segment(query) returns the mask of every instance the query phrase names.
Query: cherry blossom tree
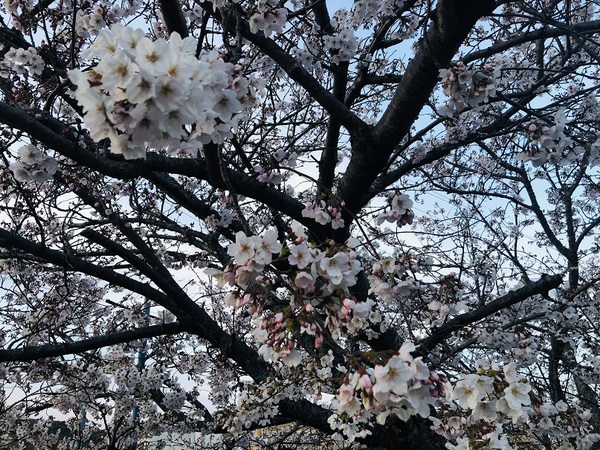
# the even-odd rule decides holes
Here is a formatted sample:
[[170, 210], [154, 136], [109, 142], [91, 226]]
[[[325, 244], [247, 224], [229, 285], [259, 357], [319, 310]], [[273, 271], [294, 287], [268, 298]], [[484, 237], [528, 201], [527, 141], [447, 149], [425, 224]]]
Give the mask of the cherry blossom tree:
[[600, 449], [600, 263], [599, 259], [600, 184], [600, 24], [597, 0], [464, 0], [315, 2], [161, 0], [157, 1], [4, 0], [0, 20], [0, 159], [0, 250], [2, 294], [0, 308], [0, 448], [113, 449], [161, 448], [176, 440], [189, 449], [257, 448]]

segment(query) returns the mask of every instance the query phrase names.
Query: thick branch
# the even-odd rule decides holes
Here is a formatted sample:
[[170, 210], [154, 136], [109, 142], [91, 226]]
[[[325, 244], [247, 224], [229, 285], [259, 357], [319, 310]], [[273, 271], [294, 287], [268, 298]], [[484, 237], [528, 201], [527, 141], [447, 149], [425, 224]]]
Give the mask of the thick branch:
[[436, 19], [427, 32], [425, 37], [420, 43], [418, 51], [414, 59], [410, 62], [393, 98], [380, 121], [375, 128], [375, 134], [377, 141], [389, 148], [395, 147], [409, 130], [428, 98], [439, 79], [439, 70], [447, 66], [477, 21], [483, 16], [492, 12], [494, 7], [494, 2], [489, 0], [441, 0], [438, 5]]
[[[203, 160], [199, 159], [175, 158], [149, 152], [145, 160], [127, 161], [120, 161], [109, 159], [79, 146], [61, 135], [66, 128], [62, 123], [52, 118], [40, 114], [39, 118], [33, 117], [21, 109], [0, 102], [0, 122], [10, 127], [23, 131], [53, 150], [91, 170], [95, 170], [105, 175], [121, 179], [132, 179], [140, 177], [148, 177], [153, 172], [160, 172], [185, 175], [210, 182], [210, 173]], [[302, 216], [303, 204], [282, 192], [243, 173], [227, 169], [226, 173], [229, 180], [237, 193], [258, 201], [298, 221], [304, 225], [314, 230], [319, 230], [322, 234], [326, 234], [328, 228], [319, 225], [311, 219]]]
[[[4, 229], [0, 229], [0, 246], [9, 249], [17, 249], [28, 255], [32, 255], [36, 258], [65, 269], [77, 271], [95, 277], [137, 293], [153, 301], [171, 311], [178, 311], [174, 302], [161, 292], [145, 283], [140, 282], [106, 267], [98, 266], [72, 255], [56, 250], [51, 249], [41, 244], [30, 241], [16, 234]], [[17, 252], [13, 257], [26, 259], [29, 257]]]
[[185, 326], [178, 322], [173, 322], [108, 334], [103, 336], [94, 337], [75, 342], [71, 342], [60, 344], [52, 344], [36, 346], [29, 346], [15, 349], [5, 350], [0, 350], [0, 362], [17, 361], [32, 361], [41, 359], [74, 354], [81, 353], [127, 342], [164, 335], [169, 335], [181, 333], [185, 331]]
[[365, 193], [380, 172], [388, 163], [388, 159], [394, 149], [409, 131], [439, 80], [439, 69], [447, 66], [479, 18], [492, 12], [495, 3], [490, 0], [443, 0], [438, 3], [437, 17], [420, 43], [418, 51], [408, 66], [384, 115], [374, 128], [373, 133], [355, 137], [352, 142], [353, 154], [345, 174], [341, 181], [338, 194], [345, 202], [351, 212], [355, 213], [365, 204]]
[[454, 332], [485, 318], [495, 313], [527, 299], [535, 295], [542, 294], [546, 294], [549, 290], [557, 288], [562, 282], [562, 276], [558, 275], [545, 275], [539, 280], [526, 285], [503, 296], [475, 310], [465, 313], [454, 318], [435, 330], [431, 336], [420, 341], [417, 352], [422, 355], [426, 355], [438, 344]]
[[188, 31], [183, 13], [181, 9], [181, 6], [178, 0], [160, 0], [159, 3], [162, 14], [169, 33], [177, 32], [183, 38], [188, 37]]
[[573, 24], [563, 28], [544, 28], [527, 33], [521, 34], [513, 38], [504, 41], [482, 50], [473, 52], [465, 56], [462, 60], [465, 64], [481, 59], [485, 59], [513, 48], [524, 43], [537, 41], [536, 40], [567, 35], [575, 33], [584, 34], [590, 33], [591, 34], [600, 32], [600, 20], [582, 23]]
[[[323, 194], [332, 189], [335, 172], [335, 168], [338, 162], [338, 148], [341, 124], [335, 116], [331, 115], [328, 122], [325, 146], [319, 164], [319, 174], [318, 193]], [[345, 96], [348, 79], [348, 69], [349, 65], [346, 61], [333, 66], [334, 76], [334, 81], [333, 92], [336, 98], [342, 102]]]

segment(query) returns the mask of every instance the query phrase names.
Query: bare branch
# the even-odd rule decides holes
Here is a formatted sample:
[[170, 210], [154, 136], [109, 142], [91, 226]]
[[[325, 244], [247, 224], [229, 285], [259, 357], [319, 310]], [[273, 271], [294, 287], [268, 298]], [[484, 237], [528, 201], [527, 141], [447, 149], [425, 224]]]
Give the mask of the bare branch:
[[163, 335], [171, 335], [185, 332], [185, 326], [179, 322], [172, 322], [108, 334], [81, 340], [76, 342], [66, 342], [62, 344], [51, 344], [35, 346], [30, 346], [19, 348], [6, 350], [0, 350], [0, 362], [19, 361], [32, 361], [41, 359], [67, 355], [77, 354], [110, 346]]
[[495, 313], [527, 299], [535, 295], [542, 294], [547, 294], [549, 290], [557, 288], [562, 282], [562, 276], [558, 275], [545, 275], [540, 280], [528, 284], [516, 290], [512, 291], [497, 299], [475, 310], [462, 314], [447, 322], [443, 325], [435, 330], [430, 336], [420, 341], [416, 352], [421, 355], [426, 355], [431, 352], [433, 348], [454, 332], [485, 318], [490, 316]]

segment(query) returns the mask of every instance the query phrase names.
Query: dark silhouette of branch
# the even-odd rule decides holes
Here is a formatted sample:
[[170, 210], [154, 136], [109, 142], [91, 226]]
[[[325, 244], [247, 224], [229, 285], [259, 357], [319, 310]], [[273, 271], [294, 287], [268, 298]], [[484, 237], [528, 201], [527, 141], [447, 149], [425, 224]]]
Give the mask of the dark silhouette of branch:
[[480, 307], [475, 310], [462, 314], [450, 320], [438, 328], [428, 337], [420, 341], [416, 351], [419, 355], [427, 355], [437, 345], [454, 332], [474, 323], [513, 305], [521, 302], [535, 295], [542, 294], [547, 294], [549, 290], [557, 288], [562, 282], [562, 275], [544, 275], [540, 280], [530, 283]]
[[[131, 179], [145, 176], [154, 171], [175, 174], [187, 175], [210, 182], [212, 178], [208, 168], [202, 159], [186, 159], [169, 157], [155, 153], [148, 153], [145, 160], [121, 161], [110, 159], [81, 147], [60, 134], [67, 128], [63, 124], [40, 113], [39, 119], [27, 113], [22, 109], [0, 102], [0, 120], [7, 125], [27, 133], [32, 137], [50, 148], [92, 170], [96, 170], [105, 175], [121, 179]], [[228, 179], [237, 193], [259, 201], [293, 218], [306, 226], [326, 236], [329, 228], [318, 224], [312, 220], [302, 216], [303, 204], [282, 192], [243, 173], [229, 169], [225, 169]]]
[[181, 7], [181, 6], [178, 0], [160, 0], [159, 2], [161, 11], [167, 28], [170, 33], [176, 32], [183, 38], [187, 37], [189, 34]]
[[[361, 134], [355, 133], [352, 137], [352, 155], [347, 169], [340, 183], [337, 195], [346, 202], [346, 206], [350, 212], [355, 213], [366, 203], [365, 195], [371, 184], [387, 164], [390, 154], [410, 129], [439, 80], [439, 70], [447, 66], [477, 21], [485, 15], [491, 13], [495, 5], [492, 0], [443, 0], [438, 3], [436, 18], [419, 45], [418, 51], [407, 67], [393, 97], [380, 120], [371, 132], [363, 130]], [[352, 216], [347, 215], [348, 223]]]
[[524, 33], [485, 49], [472, 52], [465, 56], [462, 60], [465, 64], [481, 59], [485, 59], [527, 42], [533, 42], [540, 39], [563, 36], [573, 34], [592, 34], [600, 32], [600, 21], [592, 21], [588, 22], [573, 24], [568, 27], [560, 28], [542, 28], [528, 33]]
[[68, 342], [61, 344], [51, 344], [35, 346], [29, 346], [20, 348], [4, 350], [0, 350], [0, 362], [19, 361], [32, 361], [41, 359], [67, 355], [77, 354], [110, 346], [163, 335], [171, 335], [185, 332], [185, 326], [179, 322], [168, 323], [113, 333], [73, 342]]

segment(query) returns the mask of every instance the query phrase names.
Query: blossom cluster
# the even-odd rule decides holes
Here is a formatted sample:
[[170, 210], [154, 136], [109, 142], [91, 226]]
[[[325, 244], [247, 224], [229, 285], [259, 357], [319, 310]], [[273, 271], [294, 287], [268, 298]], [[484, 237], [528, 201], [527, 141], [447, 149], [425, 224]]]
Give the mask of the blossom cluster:
[[323, 36], [323, 42], [325, 47], [329, 52], [331, 61], [337, 64], [343, 61], [348, 61], [355, 56], [358, 49], [358, 41], [352, 29], [346, 28], [332, 35], [327, 35]]
[[314, 48], [306, 47], [302, 48], [298, 47], [294, 47], [290, 49], [290, 54], [304, 67], [308, 70], [315, 68], [320, 66], [320, 62], [315, 60], [313, 54], [318, 52]]
[[355, 252], [351, 249], [343, 246], [333, 246], [328, 249], [322, 250], [310, 244], [302, 226], [296, 223], [293, 228], [292, 242], [286, 246], [289, 252], [288, 263], [297, 268], [295, 279], [297, 286], [309, 293], [315, 293], [318, 287], [320, 293], [324, 295], [330, 295], [336, 292], [345, 291], [357, 282], [356, 278], [362, 267]]
[[252, 96], [248, 80], [235, 73], [239, 68], [224, 62], [216, 52], [204, 54], [199, 59], [195, 57], [196, 43], [192, 37], [183, 39], [176, 33], [171, 34], [170, 43], [162, 38], [152, 42], [141, 30], [116, 24], [109, 29], [102, 30], [90, 48], [83, 53], [84, 57], [100, 59], [98, 63], [91, 71], [70, 70], [69, 75], [78, 88], [74, 95], [85, 111], [85, 121], [94, 140], [111, 139], [111, 152], [122, 155], [127, 159], [145, 158], [146, 147], [166, 150], [171, 153], [186, 151], [194, 153], [209, 142], [220, 143], [231, 135], [240, 118], [244, 103], [250, 101]]
[[272, 32], [281, 33], [286, 23], [288, 10], [285, 8], [280, 8], [280, 3], [273, 0], [260, 0], [257, 5], [255, 12], [250, 16], [249, 23], [250, 29], [252, 33], [256, 33], [259, 31], [263, 31], [268, 38]]
[[[302, 216], [313, 219], [319, 224], [324, 225], [331, 223], [333, 229], [344, 228], [344, 221], [342, 217], [342, 211], [340, 207], [326, 204], [324, 200], [317, 202], [309, 202], [305, 203], [305, 207], [302, 212]], [[343, 207], [343, 202], [341, 206]]]
[[395, 416], [404, 421], [416, 415], [426, 418], [430, 416], [430, 407], [439, 397], [444, 395], [444, 390], [439, 374], [430, 370], [420, 357], [414, 358], [411, 354], [415, 349], [414, 345], [407, 341], [401, 347], [398, 352], [387, 359], [384, 364], [377, 363], [372, 367], [360, 367], [358, 371], [347, 375], [339, 390], [333, 405], [336, 412], [329, 420], [332, 429], [341, 431], [350, 440], [361, 436], [360, 425], [374, 415], [379, 424], [384, 424], [390, 415]]
[[[567, 138], [564, 132], [566, 125], [566, 116], [564, 110], [559, 110], [555, 115], [553, 125], [541, 125], [536, 123], [532, 123], [528, 126], [527, 131], [530, 142], [528, 148], [517, 156], [517, 160], [530, 161], [534, 167], [539, 167], [549, 161], [557, 162], [561, 159], [562, 151], [573, 142], [571, 139]], [[575, 150], [574, 154], [579, 153], [579, 150]]]
[[242, 287], [246, 287], [257, 278], [272, 261], [273, 254], [279, 254], [282, 249], [282, 245], [278, 240], [277, 233], [271, 229], [264, 232], [262, 236], [247, 236], [243, 231], [239, 231], [236, 235], [236, 241], [228, 246], [228, 254], [231, 256], [236, 267], [235, 272], [235, 284]]
[[387, 302], [401, 298], [406, 296], [419, 288], [420, 284], [411, 274], [418, 270], [416, 258], [411, 254], [409, 254], [397, 259], [387, 258], [375, 262], [369, 275], [370, 287], [369, 293], [377, 294], [382, 300]]
[[384, 17], [393, 16], [398, 14], [398, 9], [402, 7], [404, 3], [404, 0], [359, 0], [354, 2], [351, 12], [352, 23], [356, 26], [358, 26], [370, 23], [376, 16]]
[[[295, 274], [295, 285], [308, 292], [315, 292], [317, 279], [321, 280], [319, 286], [320, 291], [328, 295], [339, 289], [346, 289], [356, 284], [356, 277], [362, 268], [353, 251], [337, 251], [330, 253], [311, 247], [305, 238], [302, 234], [286, 247], [286, 252], [288, 256], [288, 263], [298, 269]], [[233, 259], [234, 267], [234, 284], [246, 288], [250, 283], [255, 281], [272, 261], [273, 254], [279, 254], [283, 248], [282, 244], [277, 240], [277, 233], [273, 230], [267, 230], [260, 236], [248, 236], [241, 230], [236, 235], [236, 241], [228, 246], [228, 253]]]
[[130, 0], [127, 2], [113, 2], [109, 0], [97, 0], [91, 4], [89, 3], [82, 4], [76, 11], [75, 16], [75, 31], [80, 38], [86, 39], [97, 36], [100, 31], [112, 23], [122, 22], [133, 15], [138, 13], [141, 6], [139, 0]]
[[280, 171], [277, 168], [287, 167], [292, 168], [296, 166], [297, 153], [292, 151], [289, 155], [281, 149], [272, 152], [271, 159], [267, 164], [254, 164], [253, 171], [258, 175], [257, 180], [263, 183], [278, 185], [285, 179], [285, 175]]
[[358, 41], [355, 32], [355, 27], [352, 23], [352, 14], [342, 7], [334, 13], [331, 20], [331, 25], [335, 31], [331, 33], [324, 34], [321, 40], [325, 51], [329, 56], [331, 63], [338, 64], [344, 61], [348, 61], [355, 56], [358, 50]]
[[387, 198], [387, 205], [384, 211], [376, 219], [377, 226], [385, 222], [396, 222], [398, 227], [413, 223], [414, 213], [411, 209], [413, 205], [413, 202], [407, 194], [395, 194]]
[[279, 411], [278, 403], [284, 398], [284, 394], [279, 392], [274, 395], [274, 390], [266, 383], [260, 384], [248, 383], [239, 393], [237, 400], [237, 410], [235, 415], [231, 416], [218, 417], [223, 420], [223, 424], [230, 432], [240, 432], [245, 429], [249, 429], [254, 423], [263, 426], [270, 424], [272, 418], [276, 417]]
[[[502, 368], [480, 369], [477, 373], [466, 375], [455, 383], [453, 387], [446, 386], [447, 398], [453, 404], [446, 413], [439, 414], [439, 418], [433, 418], [433, 429], [451, 440], [455, 440], [457, 444], [447, 443], [446, 447], [451, 450], [472, 450], [483, 447], [492, 449], [513, 450], [503, 430], [503, 423], [507, 418], [514, 427], [526, 424], [530, 428], [538, 429], [566, 442], [568, 438], [575, 436], [586, 436], [587, 445], [578, 446], [578, 448], [588, 448], [596, 438], [585, 427], [585, 420], [575, 423], [567, 412], [569, 408], [562, 400], [555, 404], [545, 403], [533, 394], [531, 385], [517, 373], [516, 363], [512, 362]], [[579, 411], [574, 416], [584, 420], [586, 414]], [[576, 428], [582, 428], [575, 433], [570, 433]]]
[[14, 175], [16, 180], [22, 182], [33, 182], [40, 184], [51, 179], [58, 169], [58, 162], [53, 158], [45, 155], [34, 145], [29, 144], [19, 148], [18, 153], [21, 160], [11, 163], [10, 168]]
[[[295, 339], [290, 330], [294, 329], [314, 337], [316, 348], [323, 343], [323, 327], [334, 333], [339, 333], [340, 328], [345, 324], [350, 332], [364, 329], [368, 324], [379, 320], [372, 301], [359, 302], [354, 300], [348, 289], [356, 284], [358, 274], [362, 269], [354, 251], [345, 247], [335, 246], [322, 250], [309, 244], [301, 224], [294, 223], [290, 236], [291, 242], [280, 243], [274, 230], [266, 230], [262, 236], [247, 236], [242, 230], [236, 234], [236, 240], [227, 248], [233, 263], [219, 276], [235, 289], [225, 295], [225, 304], [236, 308], [245, 307], [255, 316], [255, 338], [262, 346], [260, 352], [267, 360], [280, 360], [289, 365], [297, 365], [300, 361], [300, 355], [295, 348]], [[284, 277], [291, 296], [288, 307], [275, 313], [264, 311], [264, 305], [272, 295], [273, 283], [265, 267], [272, 263], [274, 254], [289, 267], [285, 274], [279, 272], [276, 278]], [[327, 314], [324, 322], [315, 321], [316, 309]]]
[[41, 56], [37, 52], [35, 48], [31, 47], [26, 49], [20, 48], [15, 48], [11, 47], [0, 63], [0, 77], [7, 78], [13, 73], [19, 76], [23, 75], [40, 76], [45, 68], [45, 63]]
[[[302, 355], [295, 347], [295, 337], [286, 331], [289, 324], [284, 311], [280, 311], [276, 313], [269, 315], [258, 320], [253, 331], [254, 338], [261, 346], [258, 351], [266, 361], [270, 361], [281, 360], [285, 365], [294, 367], [299, 365], [302, 360]], [[317, 335], [315, 342], [316, 349], [323, 343], [323, 336], [320, 329], [314, 322], [309, 326], [305, 321], [304, 325], [307, 330], [311, 330], [313, 335]]]
[[445, 113], [450, 116], [463, 110], [468, 106], [475, 107], [480, 105], [489, 101], [490, 96], [495, 95], [496, 89], [498, 83], [499, 67], [492, 64], [485, 64], [481, 69], [468, 68], [460, 61], [452, 63], [448, 69], [440, 69], [439, 74], [442, 81], [444, 94], [450, 98]]
[[[526, 130], [529, 140], [529, 144], [527, 148], [517, 156], [517, 160], [528, 161], [535, 167], [543, 166], [546, 162], [550, 162], [564, 166], [581, 161], [586, 154], [591, 167], [597, 165], [600, 161], [600, 131], [596, 131], [593, 142], [584, 146], [567, 136], [565, 132], [567, 121], [566, 113], [565, 109], [559, 109], [554, 116], [552, 123], [541, 124], [534, 122], [530, 123]], [[587, 145], [590, 151], [586, 152]]]
[[84, 37], [94, 36], [98, 34], [102, 28], [106, 27], [106, 22], [104, 18], [105, 14], [104, 8], [100, 5], [95, 5], [94, 7], [88, 10], [80, 9], [77, 11], [76, 18], [76, 26], [77, 33], [80, 37]]

